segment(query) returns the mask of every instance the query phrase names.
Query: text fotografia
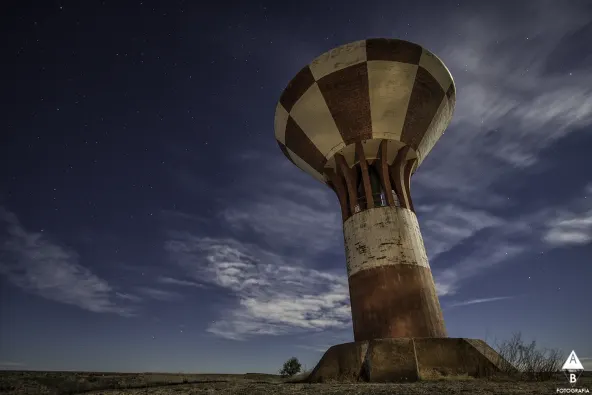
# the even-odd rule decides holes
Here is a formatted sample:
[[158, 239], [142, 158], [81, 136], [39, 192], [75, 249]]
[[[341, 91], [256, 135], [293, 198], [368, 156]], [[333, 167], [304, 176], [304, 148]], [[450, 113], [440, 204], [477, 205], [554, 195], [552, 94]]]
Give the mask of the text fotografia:
[[556, 388], [556, 393], [569, 394], [574, 394], [574, 393], [578, 394], [582, 393], [585, 394], [590, 393], [588, 388]]

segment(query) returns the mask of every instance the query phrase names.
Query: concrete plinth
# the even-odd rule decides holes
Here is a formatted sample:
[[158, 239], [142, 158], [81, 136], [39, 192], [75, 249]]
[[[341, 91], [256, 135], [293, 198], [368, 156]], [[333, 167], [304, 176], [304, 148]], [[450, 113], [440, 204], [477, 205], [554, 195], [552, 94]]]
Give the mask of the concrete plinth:
[[436, 375], [467, 375], [475, 377], [485, 377], [500, 371], [502, 361], [497, 352], [481, 340], [458, 338], [396, 338], [346, 343], [334, 346], [327, 350], [315, 368], [308, 377], [307, 382], [345, 381], [398, 382], [415, 381]]

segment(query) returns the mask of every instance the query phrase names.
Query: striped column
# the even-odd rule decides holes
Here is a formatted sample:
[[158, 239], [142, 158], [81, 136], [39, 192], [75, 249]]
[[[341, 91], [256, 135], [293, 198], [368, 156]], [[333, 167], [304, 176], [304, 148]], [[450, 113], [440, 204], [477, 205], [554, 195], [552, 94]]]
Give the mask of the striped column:
[[387, 206], [364, 210], [348, 218], [344, 223], [344, 235], [353, 324], [355, 342], [381, 338], [418, 337], [446, 337], [446, 330], [431, 271], [428, 262], [416, 215], [407, 208]]

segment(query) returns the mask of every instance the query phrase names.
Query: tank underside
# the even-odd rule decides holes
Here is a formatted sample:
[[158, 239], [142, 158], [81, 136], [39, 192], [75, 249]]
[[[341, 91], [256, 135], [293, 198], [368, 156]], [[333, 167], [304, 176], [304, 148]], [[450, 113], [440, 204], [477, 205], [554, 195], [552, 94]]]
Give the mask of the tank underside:
[[405, 208], [414, 212], [410, 191], [410, 183], [411, 177], [417, 165], [417, 158], [415, 153], [409, 146], [403, 145], [399, 142], [385, 139], [381, 140], [372, 139], [353, 143], [334, 155], [333, 160], [334, 167], [328, 167], [324, 169], [324, 173], [328, 179], [327, 183], [336, 193], [339, 201], [344, 222], [354, 214], [372, 208], [385, 206]]

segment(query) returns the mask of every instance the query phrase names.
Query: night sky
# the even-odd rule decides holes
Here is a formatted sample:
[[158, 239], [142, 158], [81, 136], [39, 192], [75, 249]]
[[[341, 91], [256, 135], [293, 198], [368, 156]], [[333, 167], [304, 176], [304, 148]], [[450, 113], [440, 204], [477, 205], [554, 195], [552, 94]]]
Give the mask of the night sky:
[[335, 193], [291, 164], [278, 149], [272, 129], [276, 104], [288, 81], [315, 57], [336, 46], [371, 37], [400, 38], [416, 42], [438, 55], [451, 70], [458, 91], [453, 122], [412, 180], [412, 193], [450, 336], [481, 338], [493, 345], [518, 331], [541, 346], [576, 352], [583, 364], [592, 369], [592, 313], [590, 288], [592, 272], [592, 3], [588, 1], [545, 1], [501, 2], [479, 1], [250, 2], [109, 1], [11, 1], [2, 3], [2, 34], [0, 150], [0, 368], [58, 370], [228, 372], [275, 372], [293, 355], [311, 369], [328, 346], [353, 340], [339, 206]]

